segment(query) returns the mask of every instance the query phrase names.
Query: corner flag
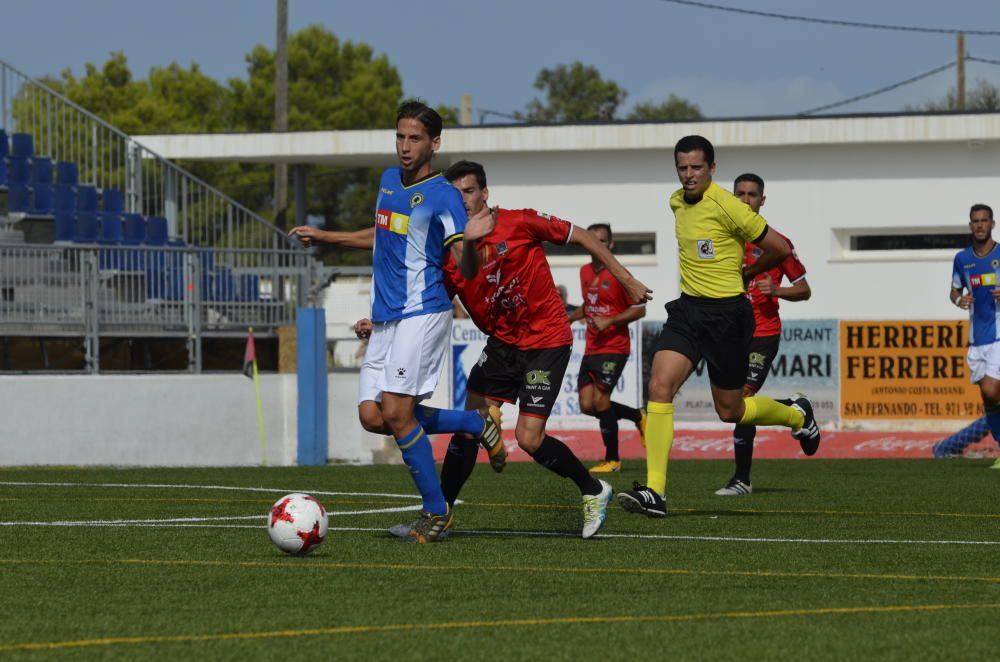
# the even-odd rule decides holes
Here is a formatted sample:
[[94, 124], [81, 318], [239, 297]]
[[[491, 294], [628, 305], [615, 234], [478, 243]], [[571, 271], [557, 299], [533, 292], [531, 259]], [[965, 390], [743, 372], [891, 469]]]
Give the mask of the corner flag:
[[259, 436], [259, 440], [261, 455], [261, 466], [267, 466], [266, 445], [265, 428], [263, 414], [263, 410], [257, 366], [256, 353], [252, 328], [248, 328], [248, 336], [245, 351], [243, 367], [243, 374], [253, 380], [255, 388], [257, 413]]

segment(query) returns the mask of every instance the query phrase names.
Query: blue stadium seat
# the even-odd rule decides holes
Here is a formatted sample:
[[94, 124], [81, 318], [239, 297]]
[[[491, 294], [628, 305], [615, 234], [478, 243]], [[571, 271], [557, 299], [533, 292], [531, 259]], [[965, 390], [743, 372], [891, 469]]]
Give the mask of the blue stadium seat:
[[123, 236], [123, 223], [122, 214], [113, 212], [102, 212], [99, 214], [100, 226], [100, 232], [97, 240], [99, 244], [108, 245], [116, 245], [122, 242]]
[[31, 159], [31, 182], [33, 185], [39, 183], [52, 184], [53, 180], [53, 174], [52, 163], [50, 159], [45, 157], [35, 157]]
[[124, 213], [124, 229], [122, 241], [123, 245], [138, 245], [145, 242], [145, 232], [146, 222], [140, 214], [134, 213]]
[[98, 229], [98, 216], [96, 212], [80, 211], [75, 214], [76, 224], [76, 230], [72, 240], [76, 243], [94, 243], [97, 241]]
[[53, 208], [57, 211], [67, 212], [72, 213], [75, 208], [75, 190], [72, 186], [61, 184], [55, 184], [54, 189]]
[[237, 300], [243, 302], [252, 302], [260, 300], [260, 279], [258, 275], [254, 274], [240, 274], [238, 281], [238, 291]]
[[11, 182], [8, 188], [8, 211], [18, 213], [29, 213], [32, 203], [32, 192], [31, 187], [23, 183]]
[[122, 191], [115, 189], [104, 189], [102, 195], [102, 208], [104, 212], [111, 212], [122, 213], [124, 210], [124, 197]]
[[97, 213], [98, 208], [98, 198], [96, 188], [92, 185], [80, 185], [76, 187], [76, 207], [77, 211]]
[[30, 161], [24, 157], [12, 156], [7, 158], [8, 164], [8, 178], [11, 183], [29, 184], [31, 175]]
[[145, 266], [146, 298], [152, 299], [178, 301], [184, 299], [184, 284], [183, 253], [176, 251], [153, 251], [147, 253], [147, 258]]
[[54, 216], [54, 241], [59, 242], [68, 242], [72, 241], [75, 235], [76, 231], [75, 217], [72, 211], [56, 210]]
[[54, 210], [54, 198], [52, 185], [47, 183], [37, 183], [32, 186], [33, 190], [33, 202], [30, 213], [34, 215], [51, 215]]
[[76, 162], [62, 161], [57, 161], [55, 165], [56, 171], [56, 180], [58, 184], [75, 186], [79, 183], [78, 178], [78, 168]]
[[154, 246], [163, 246], [167, 244], [168, 234], [168, 226], [166, 218], [157, 216], [149, 216], [146, 225], [145, 239], [144, 244]]
[[22, 133], [14, 133], [11, 137], [11, 155], [19, 157], [30, 158], [34, 156], [34, 146], [32, 134]]
[[0, 129], [0, 158], [6, 158], [9, 154], [9, 147], [8, 136], [5, 130]]

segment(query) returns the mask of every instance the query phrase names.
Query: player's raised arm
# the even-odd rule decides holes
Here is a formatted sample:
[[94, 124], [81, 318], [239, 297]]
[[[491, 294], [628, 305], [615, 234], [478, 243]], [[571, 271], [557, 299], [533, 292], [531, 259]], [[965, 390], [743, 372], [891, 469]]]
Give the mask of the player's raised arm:
[[606, 246], [602, 243], [589, 231], [581, 227], [574, 225], [570, 242], [581, 246], [593, 257], [599, 260], [625, 289], [631, 301], [638, 302], [644, 302], [652, 299], [652, 291], [630, 273], [617, 259]]
[[753, 265], [745, 266], [743, 270], [743, 278], [746, 283], [755, 276], [777, 266], [792, 253], [791, 247], [779, 233], [771, 231], [766, 225], [762, 235], [752, 242], [764, 252]]
[[309, 226], [295, 226], [288, 233], [288, 237], [298, 237], [304, 246], [309, 247], [320, 243], [345, 246], [345, 247], [371, 250], [374, 246], [375, 226], [352, 232], [332, 231], [325, 231]]

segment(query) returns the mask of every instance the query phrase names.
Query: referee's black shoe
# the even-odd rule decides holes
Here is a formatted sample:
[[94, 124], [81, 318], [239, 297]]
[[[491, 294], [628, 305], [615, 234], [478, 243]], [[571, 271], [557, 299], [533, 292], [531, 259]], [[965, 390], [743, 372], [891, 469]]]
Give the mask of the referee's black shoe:
[[667, 513], [666, 500], [649, 487], [633, 481], [633, 489], [619, 492], [616, 497], [618, 504], [627, 512], [646, 515], [650, 517], [665, 517]]
[[798, 439], [802, 450], [805, 455], [810, 456], [814, 455], [817, 451], [820, 443], [820, 430], [815, 419], [812, 406], [808, 399], [804, 397], [797, 397], [792, 402], [791, 406], [801, 412], [804, 417], [804, 422], [801, 428], [792, 432], [792, 436]]

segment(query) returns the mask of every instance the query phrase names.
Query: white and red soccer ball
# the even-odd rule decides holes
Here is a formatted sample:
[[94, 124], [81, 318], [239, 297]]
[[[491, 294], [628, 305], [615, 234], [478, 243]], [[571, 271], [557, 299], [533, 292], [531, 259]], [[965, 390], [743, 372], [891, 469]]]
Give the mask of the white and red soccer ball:
[[328, 532], [328, 521], [325, 509], [313, 496], [300, 493], [293, 493], [280, 498], [271, 508], [268, 518], [268, 533], [273, 543], [284, 552], [294, 555], [305, 555], [323, 542]]

